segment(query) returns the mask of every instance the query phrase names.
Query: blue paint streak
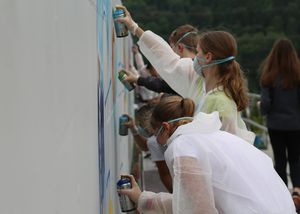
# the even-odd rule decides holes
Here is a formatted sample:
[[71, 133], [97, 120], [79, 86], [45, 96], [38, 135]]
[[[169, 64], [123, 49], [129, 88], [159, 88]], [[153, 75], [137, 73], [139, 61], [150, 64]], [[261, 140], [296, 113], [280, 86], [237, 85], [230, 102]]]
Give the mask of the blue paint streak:
[[108, 89], [105, 99], [105, 106], [106, 106], [108, 98], [109, 92], [110, 94], [111, 85], [112, 81], [110, 79]]
[[99, 183], [100, 191], [99, 189], [100, 199], [100, 213], [103, 214], [104, 212], [104, 203], [105, 195], [104, 186], [105, 176], [104, 178], [105, 172], [105, 155], [104, 132], [104, 98], [103, 94], [104, 88], [103, 77], [104, 79], [103, 66], [103, 39], [102, 34], [103, 24], [102, 19], [101, 12], [103, 8], [103, 0], [97, 0], [97, 18], [98, 46], [98, 50], [100, 53], [100, 79], [98, 82], [97, 98], [98, 104], [98, 156], [99, 178]]
[[110, 171], [109, 169], [108, 174], [106, 180], [106, 190], [108, 187], [110, 175]]

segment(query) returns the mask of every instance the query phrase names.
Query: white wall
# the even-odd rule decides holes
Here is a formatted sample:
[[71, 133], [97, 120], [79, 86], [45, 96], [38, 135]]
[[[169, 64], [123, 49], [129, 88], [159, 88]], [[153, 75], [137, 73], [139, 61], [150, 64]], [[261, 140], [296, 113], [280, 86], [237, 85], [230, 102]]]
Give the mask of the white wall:
[[0, 0], [0, 7], [0, 135], [0, 214], [90, 214], [99, 213], [98, 133], [97, 112], [97, 84], [98, 78], [97, 55], [97, 30], [96, 26], [97, 14], [91, 0]]

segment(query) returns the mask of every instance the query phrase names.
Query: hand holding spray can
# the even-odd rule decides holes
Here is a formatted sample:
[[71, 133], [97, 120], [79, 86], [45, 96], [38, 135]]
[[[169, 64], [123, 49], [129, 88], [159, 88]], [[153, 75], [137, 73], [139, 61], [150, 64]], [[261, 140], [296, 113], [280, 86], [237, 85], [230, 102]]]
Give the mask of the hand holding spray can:
[[[128, 36], [128, 31], [127, 26], [123, 23], [115, 21], [114, 22], [115, 30], [117, 38], [118, 37], [124, 37]], [[114, 20], [118, 18], [122, 18], [126, 16], [125, 13], [125, 11], [121, 8], [120, 8], [117, 6], [113, 8], [113, 18]]]
[[118, 78], [129, 91], [133, 90], [135, 87], [133, 83], [130, 83], [125, 80], [126, 75], [127, 76], [125, 71], [124, 70], [120, 70], [118, 74]]
[[124, 124], [124, 122], [128, 122], [129, 120], [128, 116], [123, 114], [123, 115], [120, 116], [119, 121], [119, 135], [123, 136], [127, 136], [128, 134], [128, 126], [127, 128]]
[[[127, 212], [132, 211], [136, 209], [136, 205], [130, 199], [127, 195], [125, 195], [119, 194], [119, 199], [122, 212]], [[121, 178], [117, 183], [117, 189], [131, 189], [132, 187], [130, 179], [121, 176]]]

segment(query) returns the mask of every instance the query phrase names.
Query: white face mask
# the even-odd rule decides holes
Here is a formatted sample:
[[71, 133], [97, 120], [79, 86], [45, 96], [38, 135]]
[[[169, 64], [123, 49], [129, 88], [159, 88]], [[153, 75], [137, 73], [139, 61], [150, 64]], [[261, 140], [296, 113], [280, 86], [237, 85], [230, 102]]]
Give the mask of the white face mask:
[[193, 65], [194, 69], [198, 75], [203, 75], [203, 71], [202, 66], [203, 65], [199, 64], [199, 59], [201, 59], [197, 56], [195, 56], [193, 61]]
[[236, 57], [232, 56], [222, 59], [218, 60], [214, 60], [209, 64], [199, 64], [199, 61], [204, 62], [205, 62], [205, 58], [201, 58], [197, 56], [196, 55], [193, 61], [193, 65], [194, 69], [198, 75], [203, 75], [203, 69], [209, 67], [226, 62], [234, 59]]

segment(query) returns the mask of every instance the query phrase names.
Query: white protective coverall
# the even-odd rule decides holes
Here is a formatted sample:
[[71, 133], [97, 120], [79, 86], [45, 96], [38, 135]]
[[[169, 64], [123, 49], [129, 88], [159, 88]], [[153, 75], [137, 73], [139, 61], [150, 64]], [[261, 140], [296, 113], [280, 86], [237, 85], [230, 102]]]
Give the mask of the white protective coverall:
[[141, 51], [150, 62], [160, 75], [168, 84], [171, 88], [184, 98], [190, 98], [196, 103], [196, 112], [200, 112], [210, 113], [214, 111], [219, 111], [222, 122], [222, 130], [223, 130], [238, 136], [253, 144], [255, 136], [254, 133], [247, 130], [246, 126], [241, 117], [240, 112], [237, 111], [237, 107], [234, 101], [225, 94], [222, 87], [209, 91], [206, 95], [204, 77], [196, 73], [193, 66], [193, 59], [189, 58], [182, 58], [173, 51], [167, 42], [157, 35], [150, 31], [145, 31], [138, 41], [139, 46]]
[[217, 214], [296, 214], [295, 209], [290, 193], [285, 185], [273, 168], [272, 160], [262, 152], [243, 140], [227, 132], [220, 131], [221, 124], [218, 113], [215, 112], [211, 114], [199, 113], [192, 122], [178, 127], [177, 129], [167, 141], [168, 147], [165, 153], [165, 158], [173, 179], [173, 194], [165, 193], [156, 193], [144, 191], [139, 198], [138, 203], [138, 209], [141, 213], [150, 214], [154, 213], [177, 214]]
[[151, 160], [154, 162], [160, 161], [164, 161], [165, 160], [164, 155], [165, 150], [162, 146], [158, 144], [155, 136], [154, 135], [147, 139], [147, 145], [151, 155]]

